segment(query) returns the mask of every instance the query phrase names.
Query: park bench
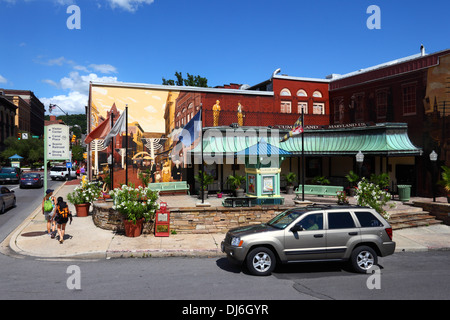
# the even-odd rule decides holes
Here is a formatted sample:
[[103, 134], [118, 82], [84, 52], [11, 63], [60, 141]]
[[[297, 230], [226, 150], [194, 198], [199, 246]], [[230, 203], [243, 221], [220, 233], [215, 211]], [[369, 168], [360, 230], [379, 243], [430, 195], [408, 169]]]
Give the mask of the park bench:
[[[337, 196], [337, 192], [345, 190], [344, 189], [344, 187], [340, 186], [318, 185], [304, 185], [304, 194], [307, 195], [328, 196]], [[297, 189], [296, 188], [294, 192], [296, 195], [295, 199], [299, 199], [299, 196], [303, 195], [302, 194], [302, 185], [299, 185]]]
[[157, 191], [161, 193], [168, 193], [183, 192], [187, 192], [187, 194], [190, 194], [189, 190], [189, 186], [186, 181], [177, 181], [173, 182], [165, 182], [149, 183], [148, 187], [149, 187], [150, 190]]

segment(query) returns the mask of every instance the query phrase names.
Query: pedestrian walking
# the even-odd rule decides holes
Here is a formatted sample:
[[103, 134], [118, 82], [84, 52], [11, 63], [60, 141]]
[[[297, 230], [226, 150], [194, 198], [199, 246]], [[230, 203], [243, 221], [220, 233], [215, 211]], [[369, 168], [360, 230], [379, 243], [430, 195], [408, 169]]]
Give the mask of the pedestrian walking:
[[44, 198], [42, 202], [42, 212], [44, 215], [45, 219], [47, 222], [47, 233], [51, 236], [52, 218], [54, 211], [54, 207], [52, 203], [51, 198], [52, 195], [54, 190], [52, 189], [47, 189]]
[[72, 221], [72, 216], [71, 212], [70, 212], [66, 202], [64, 201], [62, 197], [58, 197], [57, 200], [55, 211], [53, 216], [57, 224], [57, 229], [59, 237], [59, 240], [60, 244], [63, 244], [64, 240], [65, 231], [66, 225], [69, 219]]

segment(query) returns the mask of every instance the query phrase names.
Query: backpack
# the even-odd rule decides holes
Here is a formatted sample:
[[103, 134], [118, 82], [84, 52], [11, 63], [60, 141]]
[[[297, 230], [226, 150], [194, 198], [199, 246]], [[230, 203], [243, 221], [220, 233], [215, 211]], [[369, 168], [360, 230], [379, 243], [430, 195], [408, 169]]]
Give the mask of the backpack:
[[61, 218], [65, 219], [69, 217], [69, 211], [67, 206], [58, 206], [57, 209], [57, 213]]
[[51, 200], [45, 200], [44, 203], [44, 211], [47, 212], [51, 212], [53, 209], [53, 205]]

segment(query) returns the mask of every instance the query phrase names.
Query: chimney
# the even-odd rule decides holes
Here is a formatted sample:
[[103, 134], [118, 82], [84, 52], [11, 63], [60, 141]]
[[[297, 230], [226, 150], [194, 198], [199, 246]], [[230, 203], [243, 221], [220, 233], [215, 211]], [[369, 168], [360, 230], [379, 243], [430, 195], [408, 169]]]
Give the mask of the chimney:
[[421, 55], [422, 57], [425, 56], [425, 48], [423, 44], [422, 43], [420, 48], [421, 52]]
[[50, 121], [56, 121], [56, 116], [54, 115], [50, 115]]

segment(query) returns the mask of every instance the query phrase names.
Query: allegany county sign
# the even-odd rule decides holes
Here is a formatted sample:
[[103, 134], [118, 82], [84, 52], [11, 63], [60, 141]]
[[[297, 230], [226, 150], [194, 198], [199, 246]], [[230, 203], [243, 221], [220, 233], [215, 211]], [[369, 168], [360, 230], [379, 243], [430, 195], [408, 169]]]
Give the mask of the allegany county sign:
[[69, 126], [57, 124], [53, 125], [46, 126], [46, 136], [45, 140], [46, 152], [46, 160], [70, 160], [70, 156], [69, 139], [70, 141], [69, 132]]

